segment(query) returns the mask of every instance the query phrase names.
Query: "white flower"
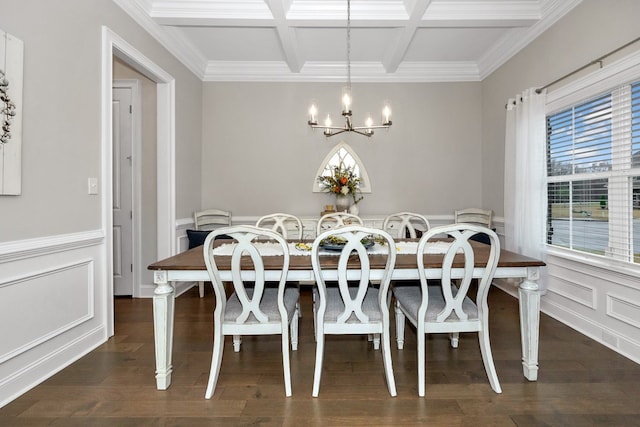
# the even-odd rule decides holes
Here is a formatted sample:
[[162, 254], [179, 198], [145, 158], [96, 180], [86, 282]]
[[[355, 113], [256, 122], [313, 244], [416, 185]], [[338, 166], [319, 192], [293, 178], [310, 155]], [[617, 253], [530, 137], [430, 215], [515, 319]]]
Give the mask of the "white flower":
[[345, 195], [347, 195], [349, 193], [349, 189], [346, 185], [341, 188], [341, 193]]

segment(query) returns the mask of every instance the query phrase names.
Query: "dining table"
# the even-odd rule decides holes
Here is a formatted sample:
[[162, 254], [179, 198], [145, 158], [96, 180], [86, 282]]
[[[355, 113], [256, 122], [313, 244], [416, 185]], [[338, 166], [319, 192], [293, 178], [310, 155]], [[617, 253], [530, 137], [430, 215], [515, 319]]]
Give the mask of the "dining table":
[[[205, 265], [203, 247], [199, 246], [149, 265], [148, 269], [153, 271], [155, 288], [153, 300], [154, 333], [156, 364], [156, 385], [158, 390], [166, 390], [170, 385], [173, 372], [172, 355], [174, 324], [175, 293], [173, 282], [190, 282], [209, 281], [210, 277]], [[538, 283], [541, 268], [546, 265], [543, 261], [501, 249], [494, 279], [516, 279], [507, 281], [518, 287], [523, 374], [529, 381], [536, 381], [538, 376], [538, 357], [540, 302], [540, 293]], [[314, 282], [314, 275], [309, 251], [312, 241], [289, 240], [290, 262], [286, 281], [297, 282]], [[419, 280], [416, 251], [418, 239], [398, 239], [396, 245], [397, 255], [391, 281]], [[222, 280], [231, 282], [231, 258], [223, 250], [234, 244], [227, 240], [216, 240], [214, 252]], [[425, 276], [429, 279], [439, 279], [442, 275], [443, 251], [435, 250], [423, 254]], [[369, 256], [372, 281], [381, 280], [387, 257], [384, 250], [373, 247]], [[474, 250], [475, 265], [473, 277], [480, 278], [489, 255], [490, 245], [470, 241]], [[337, 267], [339, 256], [328, 252], [320, 256], [325, 280], [335, 280], [337, 275], [332, 266]], [[281, 272], [278, 268], [278, 254], [263, 257], [266, 281], [279, 281]], [[452, 277], [460, 276], [464, 258], [456, 256], [453, 266]], [[358, 258], [354, 256], [349, 266], [357, 272]], [[252, 280], [251, 272], [247, 271], [245, 280]]]

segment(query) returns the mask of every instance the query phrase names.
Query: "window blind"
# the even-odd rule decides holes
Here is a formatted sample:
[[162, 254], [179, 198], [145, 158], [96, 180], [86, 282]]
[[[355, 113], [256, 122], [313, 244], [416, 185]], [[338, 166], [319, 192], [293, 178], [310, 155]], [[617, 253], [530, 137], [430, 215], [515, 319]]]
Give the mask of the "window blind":
[[548, 232], [547, 243], [580, 251], [637, 263], [640, 246], [640, 82], [624, 85], [555, 113], [547, 117]]

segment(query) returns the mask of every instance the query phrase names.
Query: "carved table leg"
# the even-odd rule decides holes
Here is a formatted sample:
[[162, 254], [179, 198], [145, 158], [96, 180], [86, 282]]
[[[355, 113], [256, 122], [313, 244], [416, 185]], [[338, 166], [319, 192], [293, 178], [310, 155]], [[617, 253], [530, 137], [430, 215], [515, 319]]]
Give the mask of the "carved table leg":
[[540, 295], [537, 281], [539, 278], [539, 272], [538, 268], [529, 268], [526, 279], [522, 281], [519, 287], [520, 323], [521, 329], [522, 351], [522, 363], [524, 376], [531, 381], [536, 381], [538, 376], [539, 325], [540, 313]]
[[167, 282], [167, 271], [154, 271], [154, 282], [156, 286], [153, 299], [154, 325], [155, 352], [156, 360], [156, 377], [157, 389], [162, 390], [166, 390], [171, 383], [173, 331], [175, 295], [173, 287]]

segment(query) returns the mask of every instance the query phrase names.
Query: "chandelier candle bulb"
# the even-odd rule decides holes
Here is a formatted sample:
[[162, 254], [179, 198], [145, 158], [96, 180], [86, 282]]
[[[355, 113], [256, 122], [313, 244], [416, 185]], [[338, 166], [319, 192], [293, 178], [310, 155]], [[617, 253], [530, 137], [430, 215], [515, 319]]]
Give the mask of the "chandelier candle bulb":
[[388, 101], [385, 101], [383, 108], [383, 125], [391, 125], [391, 109], [390, 105]]
[[309, 124], [313, 124], [313, 125], [317, 124], [317, 115], [318, 111], [316, 105], [316, 104], [313, 100], [309, 109]]
[[351, 91], [350, 87], [344, 87], [343, 90], [342, 102], [343, 104], [343, 110], [342, 114], [347, 115], [351, 114], [351, 106], [352, 102]]

